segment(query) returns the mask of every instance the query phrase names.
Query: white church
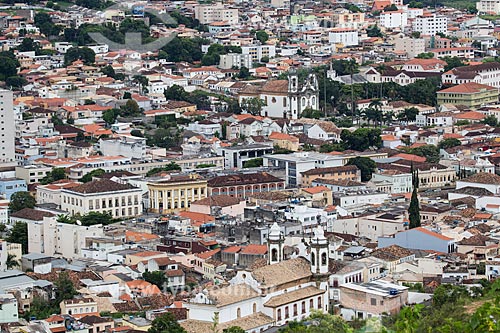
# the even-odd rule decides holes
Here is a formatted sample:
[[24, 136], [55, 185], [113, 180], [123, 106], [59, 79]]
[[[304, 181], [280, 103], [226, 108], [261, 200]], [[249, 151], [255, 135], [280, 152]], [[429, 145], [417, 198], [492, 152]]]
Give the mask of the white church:
[[297, 72], [291, 71], [287, 80], [271, 80], [266, 82], [263, 86], [249, 85], [242, 89], [238, 95], [238, 100], [241, 105], [245, 99], [254, 98], [260, 98], [264, 103], [260, 115], [264, 117], [294, 119], [299, 119], [303, 110], [308, 109], [319, 110], [319, 91], [317, 77], [314, 73], [309, 74], [304, 82], [300, 82]]
[[229, 281], [229, 285], [205, 290], [199, 293], [185, 305], [189, 309], [188, 319], [180, 324], [190, 333], [203, 333], [212, 331], [214, 318], [218, 318], [218, 327], [219, 331], [232, 326], [238, 326], [250, 333], [256, 333], [273, 326], [280, 326], [295, 320], [301, 320], [309, 316], [313, 310], [317, 311], [328, 312], [329, 308], [328, 277], [329, 271], [328, 248], [328, 241], [321, 226], [314, 230], [314, 236], [309, 240], [307, 248], [301, 249], [296, 257], [288, 260], [284, 260], [284, 237], [278, 224], [274, 223], [270, 230], [268, 240], [268, 265], [251, 270], [238, 271], [235, 277]]

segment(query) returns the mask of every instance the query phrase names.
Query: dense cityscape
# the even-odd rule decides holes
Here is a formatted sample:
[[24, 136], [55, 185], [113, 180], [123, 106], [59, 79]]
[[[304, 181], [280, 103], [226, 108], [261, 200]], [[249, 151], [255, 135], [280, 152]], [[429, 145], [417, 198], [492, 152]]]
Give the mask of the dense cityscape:
[[0, 6], [0, 333], [326, 333], [359, 333], [500, 332], [500, 32], [500, 0], [378, 0], [320, 1], [298, 0], [243, 1], [69, 0], [60, 1], [8, 0]]

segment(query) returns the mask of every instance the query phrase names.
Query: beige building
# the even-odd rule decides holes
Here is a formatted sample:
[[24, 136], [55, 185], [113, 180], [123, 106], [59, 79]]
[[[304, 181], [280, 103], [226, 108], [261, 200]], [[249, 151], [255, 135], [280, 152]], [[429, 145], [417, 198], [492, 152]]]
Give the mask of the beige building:
[[207, 197], [207, 180], [202, 178], [196, 174], [191, 174], [187, 175], [183, 174], [177, 175], [169, 175], [161, 179], [149, 182], [147, 184], [149, 192], [150, 204], [150, 210], [155, 213], [168, 213], [181, 210], [187, 210], [193, 201], [200, 200]]
[[28, 252], [44, 254], [51, 256], [60, 256], [66, 258], [77, 258], [81, 257], [81, 249], [86, 248], [86, 239], [92, 237], [104, 237], [104, 232], [101, 225], [87, 226], [82, 226], [57, 222], [55, 217], [44, 217], [43, 221], [36, 221], [28, 222]]
[[497, 103], [499, 99], [498, 89], [492, 86], [471, 82], [461, 84], [438, 91], [437, 94], [437, 101], [439, 105], [447, 104], [462, 105], [474, 108], [480, 107], [489, 104]]
[[360, 182], [361, 180], [361, 172], [356, 166], [352, 165], [345, 165], [345, 166], [318, 168], [312, 169], [301, 173], [302, 175], [302, 186], [311, 186], [312, 182], [317, 179], [326, 179], [339, 181], [346, 180]]
[[68, 189], [61, 190], [61, 209], [68, 212], [72, 215], [78, 214], [83, 215], [89, 212], [99, 212], [103, 213], [107, 212], [111, 214], [113, 218], [126, 218], [136, 216], [142, 214], [142, 190], [131, 185], [127, 184], [122, 184], [106, 179], [96, 180]]
[[91, 298], [76, 298], [74, 299], [65, 300], [60, 303], [61, 314], [73, 315], [92, 314], [99, 314], [98, 308], [98, 304]]
[[45, 177], [51, 170], [52, 172], [52, 167], [41, 165], [29, 165], [25, 166], [15, 166], [15, 173], [16, 177], [25, 180], [28, 185], [30, 184], [39, 183], [41, 179]]
[[195, 14], [195, 18], [199, 20], [203, 24], [209, 24], [215, 22], [221, 21], [225, 21], [231, 25], [238, 24], [239, 16], [238, 9], [228, 8], [224, 4], [220, 3], [214, 4], [202, 4], [198, 5], [194, 8]]

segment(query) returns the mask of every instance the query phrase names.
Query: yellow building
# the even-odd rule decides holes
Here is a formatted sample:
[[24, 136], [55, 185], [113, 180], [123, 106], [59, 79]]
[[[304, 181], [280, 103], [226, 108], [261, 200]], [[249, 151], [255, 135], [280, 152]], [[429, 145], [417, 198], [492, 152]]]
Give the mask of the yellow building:
[[437, 92], [437, 101], [439, 105], [445, 104], [462, 105], [474, 108], [484, 105], [498, 102], [499, 93], [497, 88], [490, 86], [473, 82], [468, 82], [445, 89], [441, 90]]
[[276, 132], [272, 132], [269, 136], [269, 140], [273, 141], [273, 145], [285, 149], [293, 151], [298, 151], [300, 146], [299, 139], [299, 138], [288, 134]]
[[155, 181], [148, 182], [147, 184], [149, 192], [150, 204], [150, 211], [156, 213], [171, 213], [175, 211], [186, 210], [188, 209], [193, 201], [200, 200], [207, 197], [207, 180], [202, 178], [197, 174], [191, 174], [187, 175], [169, 175], [165, 178]]

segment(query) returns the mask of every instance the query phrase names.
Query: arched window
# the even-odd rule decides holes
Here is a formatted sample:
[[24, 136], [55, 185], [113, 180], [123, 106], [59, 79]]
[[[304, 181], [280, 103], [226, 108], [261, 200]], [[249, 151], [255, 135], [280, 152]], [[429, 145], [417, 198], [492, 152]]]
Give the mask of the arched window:
[[294, 304], [293, 307], [293, 316], [297, 316], [298, 314], [298, 309], [297, 304]]
[[240, 318], [241, 316], [241, 309], [239, 308], [237, 308], [237, 318]]
[[302, 97], [301, 102], [303, 107], [306, 106], [306, 98], [304, 97]]
[[278, 260], [278, 253], [277, 249], [273, 248], [271, 252], [271, 259], [273, 262]]
[[257, 311], [257, 304], [255, 303], [253, 303], [253, 313], [256, 313]]
[[322, 253], [321, 260], [322, 265], [326, 265], [327, 263], [327, 255], [326, 253]]
[[285, 319], [288, 319], [289, 317], [289, 308], [287, 305], [285, 308]]
[[311, 254], [311, 264], [314, 265], [315, 265], [315, 254], [313, 251]]
[[311, 104], [314, 108], [316, 105], [316, 98], [314, 95], [311, 99]]
[[281, 319], [281, 309], [278, 309], [277, 312], [277, 320], [280, 321]]
[[322, 307], [322, 301], [321, 296], [317, 298], [318, 302], [318, 309], [321, 309]]
[[305, 314], [306, 310], [306, 305], [305, 301], [302, 301], [301, 306], [301, 313], [304, 314]]

